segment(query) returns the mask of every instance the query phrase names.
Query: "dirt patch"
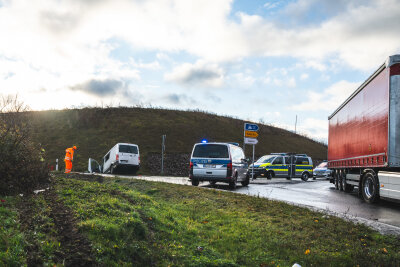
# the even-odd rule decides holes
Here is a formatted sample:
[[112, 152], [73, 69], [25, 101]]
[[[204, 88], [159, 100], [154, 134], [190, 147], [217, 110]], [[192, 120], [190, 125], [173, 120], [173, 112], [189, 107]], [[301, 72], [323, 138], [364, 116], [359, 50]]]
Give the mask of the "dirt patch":
[[[48, 212], [47, 216], [53, 220], [55, 229], [42, 229], [46, 235], [55, 235], [53, 238], [59, 242], [59, 248], [54, 253], [54, 257], [53, 261], [57, 264], [61, 264], [65, 266], [97, 266], [96, 262], [93, 255], [91, 245], [87, 238], [80, 233], [77, 226], [77, 221], [72, 211], [59, 200], [56, 193], [52, 187], [42, 193], [46, 202]], [[34, 195], [24, 196], [18, 207], [21, 215], [20, 217], [21, 227], [23, 231], [34, 231], [35, 224], [42, 224], [34, 216], [37, 210], [33, 203], [32, 198], [37, 197]], [[36, 266], [43, 265], [43, 256], [40, 250], [40, 246], [32, 236], [28, 239], [27, 254], [27, 262], [28, 266]]]

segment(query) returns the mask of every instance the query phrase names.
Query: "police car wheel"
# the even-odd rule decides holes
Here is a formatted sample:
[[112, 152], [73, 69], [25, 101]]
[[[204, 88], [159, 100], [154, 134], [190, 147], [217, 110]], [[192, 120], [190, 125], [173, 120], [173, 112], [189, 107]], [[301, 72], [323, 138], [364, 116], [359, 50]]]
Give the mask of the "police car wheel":
[[199, 180], [192, 179], [192, 185], [194, 186], [198, 186], [199, 184]]
[[237, 175], [237, 173], [234, 178], [233, 177], [232, 181], [229, 182], [229, 188], [233, 190], [236, 189]]
[[307, 181], [309, 178], [309, 174], [307, 173], [303, 173], [301, 177], [301, 178], [303, 181]]

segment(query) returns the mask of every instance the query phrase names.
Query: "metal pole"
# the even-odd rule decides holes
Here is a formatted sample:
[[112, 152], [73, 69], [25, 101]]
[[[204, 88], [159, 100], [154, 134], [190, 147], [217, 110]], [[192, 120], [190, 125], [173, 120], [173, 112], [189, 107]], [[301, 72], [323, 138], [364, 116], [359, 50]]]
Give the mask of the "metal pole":
[[164, 167], [164, 159], [165, 147], [165, 143], [166, 135], [162, 135], [162, 152], [161, 167], [161, 174], [163, 174], [164, 170], [163, 171]]
[[295, 126], [295, 135], [297, 132], [297, 115], [296, 113]]
[[253, 143], [253, 149], [252, 162], [253, 160], [252, 169], [252, 180], [254, 180], [254, 162], [255, 164], [254, 160], [254, 156], [255, 146]]
[[58, 159], [56, 159], [56, 171], [58, 171]]

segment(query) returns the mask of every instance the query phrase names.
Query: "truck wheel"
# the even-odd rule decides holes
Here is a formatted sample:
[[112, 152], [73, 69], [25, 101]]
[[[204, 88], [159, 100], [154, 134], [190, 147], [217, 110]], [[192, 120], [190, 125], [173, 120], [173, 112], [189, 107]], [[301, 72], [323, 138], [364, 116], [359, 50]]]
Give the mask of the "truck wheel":
[[337, 172], [335, 172], [334, 175], [335, 185], [335, 189], [338, 190], [339, 190], [339, 177], [337, 176], [339, 176]]
[[231, 182], [229, 182], [229, 188], [232, 190], [236, 189], [237, 175], [237, 173]]
[[245, 180], [241, 182], [242, 186], [248, 186], [250, 181], [250, 176], [248, 175], [247, 174]]
[[378, 182], [376, 177], [371, 173], [367, 173], [363, 178], [362, 183], [362, 189], [361, 187], [363, 199], [368, 203], [374, 203], [378, 201], [379, 199], [378, 186]]
[[339, 175], [339, 182], [338, 180], [339, 184], [339, 190], [342, 191], [344, 190], [344, 174], [342, 170]]
[[343, 181], [343, 187], [345, 192], [352, 192], [354, 188], [355, 187], [349, 184], [347, 184], [347, 180], [345, 175], [342, 179]]
[[307, 181], [308, 180], [310, 175], [306, 172], [302, 174], [301, 178], [303, 181]]
[[192, 179], [192, 185], [194, 186], [198, 186], [199, 184], [199, 180], [195, 179]]

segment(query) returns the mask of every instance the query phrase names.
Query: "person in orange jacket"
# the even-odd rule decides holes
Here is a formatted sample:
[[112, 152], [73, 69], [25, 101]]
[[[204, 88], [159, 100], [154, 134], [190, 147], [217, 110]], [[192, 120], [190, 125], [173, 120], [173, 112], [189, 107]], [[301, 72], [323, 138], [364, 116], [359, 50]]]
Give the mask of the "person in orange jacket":
[[72, 169], [72, 163], [75, 150], [77, 150], [77, 148], [78, 147], [74, 146], [70, 148], [68, 148], [66, 149], [66, 153], [64, 161], [65, 161], [65, 173], [70, 173]]

